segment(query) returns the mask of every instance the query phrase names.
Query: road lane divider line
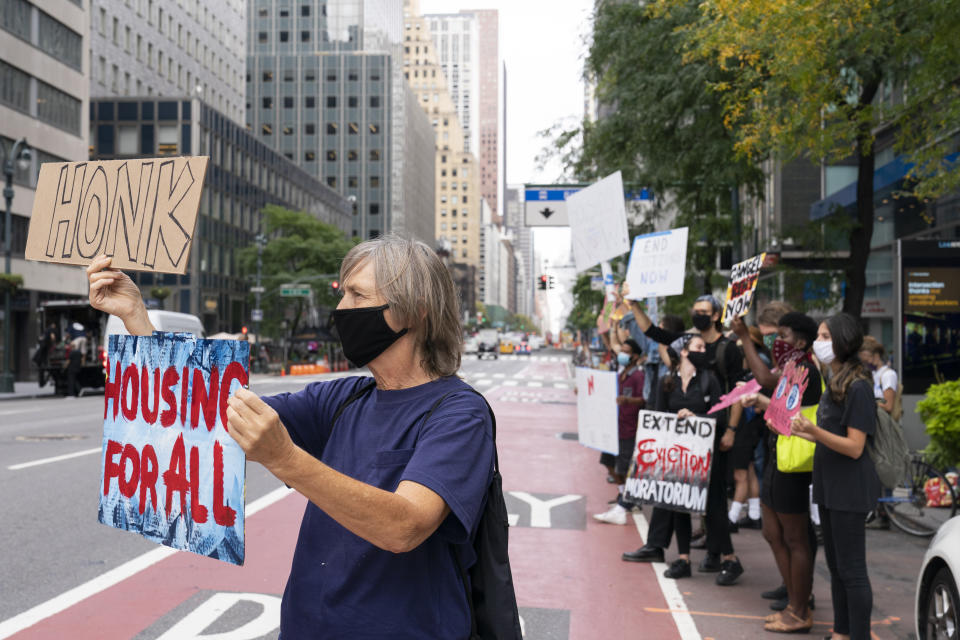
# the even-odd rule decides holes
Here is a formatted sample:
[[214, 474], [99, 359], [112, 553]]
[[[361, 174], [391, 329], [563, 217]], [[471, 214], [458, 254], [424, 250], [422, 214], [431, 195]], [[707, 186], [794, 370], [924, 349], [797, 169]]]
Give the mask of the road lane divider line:
[[[90, 597], [108, 589], [176, 553], [175, 549], [167, 547], [158, 547], [131, 560], [51, 599], [0, 623], [0, 640], [7, 638], [71, 607]], [[279, 487], [246, 506], [244, 518], [249, 518], [258, 512], [292, 494], [294, 490], [283, 487]]]
[[95, 447], [97, 448], [88, 449], [77, 452], [37, 460], [29, 462], [21, 463], [8, 466], [8, 470], [19, 470], [32, 467], [65, 460], [94, 454], [102, 451], [102, 447]]
[[[702, 640], [701, 636], [674, 579], [664, 577], [663, 573], [668, 566], [664, 563], [650, 563], [662, 593], [679, 632], [681, 640]], [[634, 513], [633, 518], [640, 536], [645, 544], [648, 533], [648, 523], [642, 513]]]

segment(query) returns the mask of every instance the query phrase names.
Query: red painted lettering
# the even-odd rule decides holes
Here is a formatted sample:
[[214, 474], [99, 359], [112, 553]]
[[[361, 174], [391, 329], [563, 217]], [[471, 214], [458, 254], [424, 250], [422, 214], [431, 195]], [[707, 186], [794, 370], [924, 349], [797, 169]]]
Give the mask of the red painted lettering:
[[215, 441], [214, 446], [214, 478], [213, 483], [214, 497], [214, 501], [213, 505], [215, 522], [220, 525], [229, 527], [234, 525], [236, 513], [234, 509], [223, 504], [224, 496], [223, 483], [224, 485], [224, 476], [223, 449], [219, 441]]
[[163, 410], [160, 416], [160, 422], [163, 427], [169, 427], [175, 422], [177, 413], [176, 406], [176, 397], [172, 389], [179, 381], [179, 375], [174, 367], [168, 367], [163, 375], [162, 388], [162, 395], [163, 401], [167, 404], [167, 408]]
[[109, 401], [113, 399], [113, 419], [116, 420], [120, 406], [121, 384], [121, 364], [117, 360], [116, 367], [116, 371], [113, 376], [109, 376], [105, 382], [104, 401], [104, 414], [103, 418], [107, 419]]
[[210, 382], [209, 393], [205, 385], [203, 373], [201, 369], [195, 369], [193, 373], [191, 400], [191, 427], [196, 428], [199, 424], [199, 414], [202, 406], [204, 418], [208, 431], [212, 431], [216, 424], [218, 402], [219, 374], [217, 366], [213, 366], [210, 375]]
[[128, 421], [134, 421], [137, 416], [137, 404], [139, 389], [138, 372], [136, 366], [131, 363], [123, 372], [121, 390], [121, 410], [124, 418]]
[[200, 494], [199, 485], [200, 472], [199, 461], [199, 450], [197, 446], [192, 446], [190, 453], [190, 478], [191, 504], [191, 514], [195, 523], [203, 523], [207, 521], [208, 509], [201, 504], [199, 498]]
[[120, 465], [114, 462], [114, 458], [121, 453], [123, 448], [121, 443], [112, 440], [108, 440], [104, 463], [103, 475], [104, 479], [103, 494], [108, 496], [109, 492], [110, 482], [113, 477], [119, 477], [121, 470]]
[[184, 366], [181, 377], [180, 412], [180, 421], [183, 426], [186, 426], [187, 416], [187, 405], [189, 380], [188, 373], [189, 369]]
[[166, 488], [166, 514], [169, 519], [171, 511], [173, 493], [178, 492], [180, 496], [180, 514], [187, 514], [186, 504], [189, 487], [186, 475], [186, 455], [183, 435], [181, 434], [177, 439], [174, 445], [168, 469], [162, 475]]
[[145, 510], [146, 497], [149, 492], [151, 504], [155, 513], [157, 508], [157, 492], [155, 487], [158, 476], [159, 465], [154, 448], [151, 444], [145, 444], [141, 454], [140, 471], [139, 513], [143, 514]]
[[[128, 498], [132, 498], [136, 492], [140, 474], [140, 457], [139, 453], [134, 445], [128, 443], [124, 447], [120, 462], [121, 471], [118, 480], [120, 493]], [[131, 466], [130, 478], [127, 480], [127, 463], [129, 462]]]
[[148, 424], [152, 424], [156, 423], [159, 406], [160, 374], [159, 368], [155, 368], [153, 374], [153, 407], [151, 411], [149, 404], [150, 402], [150, 395], [148, 385], [149, 373], [145, 365], [141, 371], [141, 388], [140, 393], [141, 407], [141, 411], [143, 418]]
[[228, 431], [228, 425], [226, 413], [227, 409], [227, 402], [231, 394], [230, 391], [233, 380], [237, 380], [245, 387], [248, 383], [248, 376], [247, 372], [241, 364], [237, 362], [231, 362], [226, 367], [223, 378], [220, 384], [220, 391], [219, 408], [221, 423], [224, 429]]

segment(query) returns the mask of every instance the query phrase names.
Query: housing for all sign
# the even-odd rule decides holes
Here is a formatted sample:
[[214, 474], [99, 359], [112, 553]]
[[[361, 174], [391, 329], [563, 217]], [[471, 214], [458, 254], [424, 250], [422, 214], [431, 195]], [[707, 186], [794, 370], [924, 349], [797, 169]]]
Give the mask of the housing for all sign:
[[714, 445], [715, 419], [696, 416], [678, 420], [676, 414], [642, 410], [639, 414], [635, 449], [630, 473], [625, 485], [625, 498], [629, 501], [644, 503], [667, 509], [697, 513], [705, 512]]
[[156, 333], [152, 336], [110, 335], [109, 340], [109, 378], [105, 386], [103, 446], [98, 520], [108, 526], [136, 532], [157, 543], [236, 564], [244, 564], [244, 507], [245, 453], [227, 432], [226, 405], [231, 394], [248, 383], [249, 343], [244, 341], [198, 339], [189, 334]]

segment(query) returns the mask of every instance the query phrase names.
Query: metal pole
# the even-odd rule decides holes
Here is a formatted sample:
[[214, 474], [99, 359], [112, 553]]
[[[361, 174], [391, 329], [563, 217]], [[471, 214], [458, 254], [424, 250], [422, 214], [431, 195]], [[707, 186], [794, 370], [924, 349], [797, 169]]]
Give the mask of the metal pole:
[[[5, 185], [4, 191], [5, 205], [4, 230], [5, 273], [9, 275], [11, 271], [11, 249], [12, 203], [13, 198], [14, 156], [21, 141], [17, 141], [10, 150], [9, 155], [4, 153], [4, 163]], [[12, 316], [11, 285], [8, 281], [4, 294], [4, 357], [3, 370], [0, 374], [0, 392], [7, 393], [14, 393], [14, 379], [12, 361]]]
[[[262, 254], [264, 241], [265, 239], [262, 234], [258, 234], [256, 238], [257, 246], [257, 263], [256, 282], [255, 307], [258, 311], [258, 314], [262, 313], [261, 300], [261, 295], [262, 287], [261, 283], [262, 271]], [[260, 372], [261, 365], [259, 355], [261, 321], [258, 319], [254, 322], [255, 338], [255, 352], [253, 361], [255, 364], [257, 372]]]

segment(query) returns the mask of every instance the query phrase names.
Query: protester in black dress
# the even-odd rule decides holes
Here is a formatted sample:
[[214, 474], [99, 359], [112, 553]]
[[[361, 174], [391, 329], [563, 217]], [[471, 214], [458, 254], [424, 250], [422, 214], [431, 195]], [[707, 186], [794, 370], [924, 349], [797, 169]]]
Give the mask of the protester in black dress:
[[[676, 362], [670, 374], [661, 380], [658, 406], [660, 411], [676, 412], [680, 419], [696, 415], [707, 417], [707, 410], [718, 401], [722, 393], [719, 382], [707, 366], [705, 342], [701, 337], [689, 334], [678, 339], [671, 347], [671, 361]], [[708, 553], [700, 571], [709, 571], [714, 564], [706, 560], [715, 559], [720, 572], [716, 579], [717, 584], [725, 586], [733, 584], [744, 571], [734, 552], [727, 523], [725, 482], [726, 474], [726, 454], [719, 451], [720, 425], [725, 424], [723, 416], [716, 415], [718, 428], [715, 432], [714, 450], [707, 496], [706, 518], [708, 534]], [[690, 513], [654, 508], [646, 544], [636, 551], [624, 553], [622, 559], [636, 562], [663, 561], [663, 553], [674, 533], [677, 537], [678, 557], [663, 574], [669, 578], [689, 577], [691, 573], [689, 556], [691, 536]]]
[[865, 450], [867, 437], [876, 433], [876, 408], [871, 375], [857, 357], [864, 338], [858, 322], [848, 314], [837, 314], [820, 325], [814, 348], [816, 356], [832, 375], [819, 406], [816, 425], [799, 414], [792, 424], [793, 432], [816, 442], [813, 477], [813, 496], [820, 509], [827, 563], [831, 574], [831, 590], [834, 610], [833, 639], [865, 640], [871, 637], [870, 624], [872, 592], [867, 570], [865, 547], [865, 515], [876, 505], [881, 489], [873, 462]]

